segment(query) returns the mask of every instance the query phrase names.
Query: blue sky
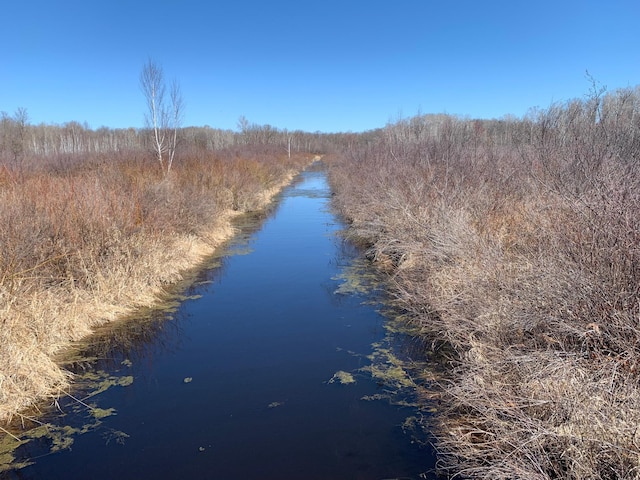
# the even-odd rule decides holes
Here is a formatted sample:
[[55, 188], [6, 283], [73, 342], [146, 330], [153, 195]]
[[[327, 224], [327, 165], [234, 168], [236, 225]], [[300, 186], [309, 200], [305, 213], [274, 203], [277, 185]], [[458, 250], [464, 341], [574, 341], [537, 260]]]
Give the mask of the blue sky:
[[184, 124], [235, 129], [241, 114], [253, 123], [268, 124], [281, 129], [330, 132], [366, 130], [384, 126], [388, 121], [421, 113], [451, 113], [477, 118], [498, 118], [506, 114], [523, 115], [530, 108], [583, 96], [589, 88], [585, 70], [611, 90], [640, 84], [640, 0], [437, 1], [427, 0], [316, 0], [227, 1], [185, 0], [80, 0], [5, 0], [0, 10], [2, 45], [0, 56], [0, 109], [11, 114], [19, 107], [27, 108], [31, 123], [87, 122], [92, 128], [144, 126], [144, 101], [138, 81], [142, 66], [150, 57], [163, 66], [168, 82], [175, 77], [181, 85], [186, 106]]

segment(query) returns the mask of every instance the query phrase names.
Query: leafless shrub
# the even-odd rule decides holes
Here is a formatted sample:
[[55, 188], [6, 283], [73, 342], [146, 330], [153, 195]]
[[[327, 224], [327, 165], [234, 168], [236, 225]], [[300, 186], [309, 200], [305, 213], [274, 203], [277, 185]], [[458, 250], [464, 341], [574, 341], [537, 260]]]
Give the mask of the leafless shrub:
[[310, 156], [265, 153], [261, 158], [254, 149], [244, 157], [239, 149], [235, 154], [204, 152], [182, 159], [167, 175], [143, 157], [129, 158], [118, 153], [54, 155], [44, 160], [28, 157], [17, 167], [11, 164], [0, 165], [0, 360], [0, 420], [6, 420], [17, 411], [67, 383], [68, 375], [51, 359], [65, 346], [91, 332], [92, 328], [129, 312], [137, 306], [150, 304], [157, 300], [167, 285], [180, 280], [182, 271], [193, 267], [224, 238], [230, 234], [231, 207], [241, 211], [262, 207], [277, 188], [289, 181], [293, 173], [309, 163]]
[[640, 201], [638, 91], [629, 89], [608, 94], [594, 82], [591, 91], [582, 99], [532, 112], [523, 120], [497, 123], [425, 116], [388, 126], [374, 141], [355, 147], [331, 163], [331, 180], [337, 192], [336, 201], [351, 224], [350, 232], [370, 247], [370, 255], [390, 272], [389, 285], [398, 305], [408, 311], [430, 346], [446, 346], [446, 373], [439, 383], [442, 406], [434, 418], [441, 472], [468, 478], [590, 478], [595, 479], [638, 478], [640, 445], [636, 439], [639, 407], [638, 374], [640, 366]]

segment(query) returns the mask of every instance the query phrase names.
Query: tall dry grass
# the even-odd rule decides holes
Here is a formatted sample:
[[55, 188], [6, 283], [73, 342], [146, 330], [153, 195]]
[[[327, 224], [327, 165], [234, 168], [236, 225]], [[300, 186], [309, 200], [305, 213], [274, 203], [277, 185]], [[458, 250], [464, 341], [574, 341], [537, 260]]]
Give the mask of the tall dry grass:
[[388, 126], [375, 141], [346, 152], [331, 163], [331, 177], [340, 206], [350, 223], [350, 235], [370, 246], [370, 256], [390, 270], [389, 284], [398, 306], [409, 312], [431, 349], [440, 356], [442, 376], [435, 381], [425, 372], [425, 387], [438, 389], [441, 400], [433, 421], [441, 473], [461, 478], [524, 479], [593, 479], [638, 478], [640, 474], [640, 223], [640, 95], [631, 89], [608, 95], [594, 90], [584, 99], [553, 106], [493, 131], [491, 122], [474, 122], [452, 118], [418, 118]]
[[38, 399], [59, 394], [68, 387], [70, 377], [53, 359], [70, 342], [88, 334], [97, 326], [118, 318], [141, 306], [157, 303], [169, 287], [181, 278], [181, 273], [196, 266], [233, 232], [230, 221], [234, 215], [264, 207], [277, 191], [312, 159], [308, 156], [299, 155], [292, 158], [271, 153], [258, 153], [247, 148], [243, 151], [210, 153], [202, 151], [183, 157], [167, 177], [141, 154], [89, 154], [25, 158], [19, 166], [11, 164], [0, 165], [0, 407], [0, 421], [5, 421]]

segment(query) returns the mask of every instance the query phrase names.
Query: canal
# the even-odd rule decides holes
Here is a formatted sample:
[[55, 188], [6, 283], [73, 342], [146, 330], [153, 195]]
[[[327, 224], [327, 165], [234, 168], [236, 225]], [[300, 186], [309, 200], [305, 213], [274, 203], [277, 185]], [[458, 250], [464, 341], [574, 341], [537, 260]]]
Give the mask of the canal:
[[1, 479], [349, 479], [434, 478], [429, 472], [435, 464], [431, 449], [417, 441], [409, 426], [423, 413], [402, 396], [401, 383], [387, 383], [379, 374], [391, 353], [397, 358], [403, 342], [389, 334], [374, 293], [363, 287], [366, 276], [356, 272], [357, 251], [336, 234], [344, 227], [330, 209], [330, 192], [325, 172], [318, 165], [307, 170], [281, 194], [270, 214], [256, 225], [248, 225], [226, 248], [225, 253], [198, 276], [178, 303], [171, 308], [124, 323], [98, 335], [69, 366], [77, 375], [80, 389], [63, 398], [30, 440], [12, 453], [25, 467], [0, 474]]

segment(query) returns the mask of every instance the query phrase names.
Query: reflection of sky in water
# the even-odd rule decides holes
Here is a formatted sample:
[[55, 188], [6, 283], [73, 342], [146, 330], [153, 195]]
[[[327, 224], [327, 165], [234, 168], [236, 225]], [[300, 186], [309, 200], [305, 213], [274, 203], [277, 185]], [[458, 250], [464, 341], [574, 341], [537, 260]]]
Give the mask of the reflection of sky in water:
[[319, 172], [307, 172], [303, 182], [295, 185], [287, 189], [283, 194], [287, 197], [309, 197], [310, 199], [330, 197], [330, 190], [326, 180], [326, 176]]
[[[383, 320], [372, 305], [363, 305], [364, 296], [336, 294], [344, 266], [350, 262], [349, 251], [334, 234], [341, 226], [328, 210], [329, 189], [323, 172], [304, 172], [302, 181], [286, 189], [274, 214], [268, 217], [259, 231], [240, 246], [251, 253], [225, 258], [220, 269], [207, 272], [189, 294], [202, 296], [184, 302], [166, 324], [157, 325], [142, 349], [111, 354], [122, 375], [134, 375], [135, 381], [128, 387], [114, 387], [94, 398], [102, 408], [116, 408], [117, 415], [105, 418], [98, 430], [76, 437], [73, 449], [38, 459], [35, 465], [20, 471], [22, 478], [68, 479], [73, 478], [111, 479], [116, 478], [219, 478], [338, 479], [415, 477], [432, 466], [430, 453], [419, 449], [399, 427], [412, 412], [381, 401], [361, 400], [382, 393], [377, 383], [357, 369], [367, 365], [372, 343], [384, 338]], [[345, 385], [329, 381], [339, 370], [353, 374], [357, 383]], [[128, 434], [124, 444], [105, 441], [110, 431]], [[133, 364], [120, 364], [128, 358]]]

